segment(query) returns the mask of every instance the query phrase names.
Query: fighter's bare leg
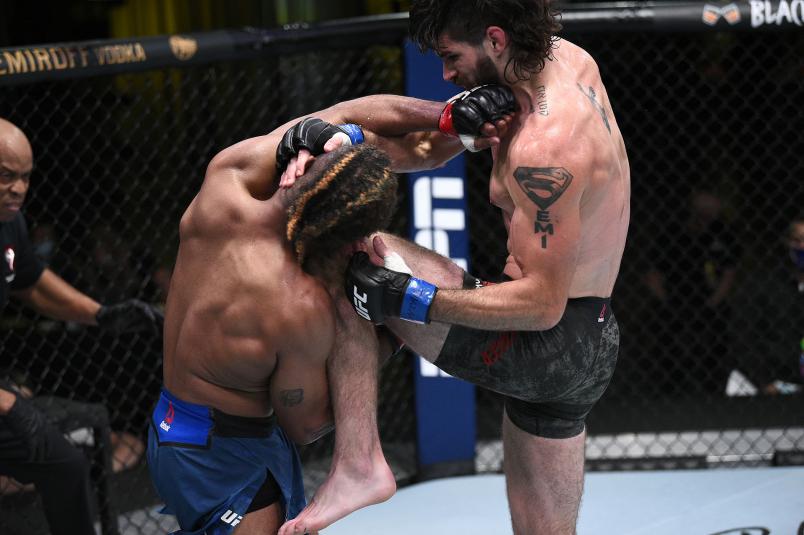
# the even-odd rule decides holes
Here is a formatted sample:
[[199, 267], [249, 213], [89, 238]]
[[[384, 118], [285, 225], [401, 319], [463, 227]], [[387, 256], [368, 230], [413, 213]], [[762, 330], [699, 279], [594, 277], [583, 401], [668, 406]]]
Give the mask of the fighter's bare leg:
[[243, 518], [234, 531], [234, 535], [272, 535], [276, 534], [284, 518], [284, 510], [279, 502], [255, 511], [245, 514]]
[[583, 487], [585, 431], [578, 436], [566, 439], [551, 439], [534, 436], [515, 426], [505, 413], [503, 419], [504, 467], [510, 511], [515, 535], [574, 535]]
[[358, 317], [342, 293], [342, 288], [338, 288], [338, 295], [333, 295], [337, 307], [338, 325], [334, 350], [328, 365], [329, 384], [333, 404], [336, 433], [334, 453], [329, 474], [308, 505], [296, 518], [283, 525], [279, 533], [285, 535], [318, 531], [360, 508], [387, 500], [396, 492], [396, 481], [382, 453], [377, 426], [378, 343], [373, 325]]
[[[450, 259], [402, 238], [384, 233], [377, 233], [372, 242], [375, 254], [371, 259], [381, 265], [383, 256], [389, 251], [398, 253], [412, 270], [414, 275], [441, 288], [462, 289], [464, 270]], [[438, 358], [449, 331], [451, 325], [435, 322], [426, 325], [422, 325], [396, 319], [386, 319], [386, 325], [414, 351], [432, 363]]]

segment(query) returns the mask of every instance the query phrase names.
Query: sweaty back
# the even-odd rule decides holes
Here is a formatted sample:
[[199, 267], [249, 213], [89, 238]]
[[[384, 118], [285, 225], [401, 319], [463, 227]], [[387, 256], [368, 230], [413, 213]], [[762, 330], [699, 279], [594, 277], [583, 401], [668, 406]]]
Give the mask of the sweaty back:
[[[234, 187], [230, 169], [215, 169], [211, 166], [201, 190], [183, 216], [180, 226], [180, 245], [167, 302], [165, 330], [165, 384], [172, 393], [188, 401], [214, 406], [226, 412], [244, 416], [264, 416], [271, 412], [269, 383], [279, 358], [294, 358], [305, 352], [328, 352], [333, 330], [329, 298], [322, 286], [301, 270], [285, 239], [286, 214], [277, 194], [266, 200], [255, 200], [245, 188]], [[309, 328], [315, 321], [317, 325], [315, 340], [310, 338]]]

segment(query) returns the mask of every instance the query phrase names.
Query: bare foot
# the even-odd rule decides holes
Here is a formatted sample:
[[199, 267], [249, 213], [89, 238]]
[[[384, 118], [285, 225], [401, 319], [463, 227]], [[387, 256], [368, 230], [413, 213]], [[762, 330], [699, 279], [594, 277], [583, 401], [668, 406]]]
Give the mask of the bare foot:
[[396, 482], [390, 469], [384, 461], [379, 464], [374, 464], [370, 474], [359, 473], [336, 466], [315, 494], [308, 506], [295, 518], [287, 522], [280, 528], [278, 535], [293, 535], [317, 532], [349, 514], [363, 507], [383, 502], [390, 498], [396, 492]]

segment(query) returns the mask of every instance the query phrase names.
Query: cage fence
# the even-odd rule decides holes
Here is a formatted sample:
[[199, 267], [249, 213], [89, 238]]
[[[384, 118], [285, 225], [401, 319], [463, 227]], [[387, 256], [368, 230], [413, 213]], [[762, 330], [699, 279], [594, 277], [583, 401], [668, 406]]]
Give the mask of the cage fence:
[[[804, 316], [786, 241], [790, 223], [803, 218], [801, 103], [804, 99], [804, 34], [795, 28], [761, 32], [716, 28], [623, 31], [616, 25], [587, 32], [568, 17], [564, 37], [584, 47], [597, 62], [628, 149], [632, 179], [632, 222], [613, 304], [623, 334], [615, 380], [588, 419], [587, 463], [591, 469], [692, 467], [769, 464], [782, 452], [804, 450], [800, 358]], [[103, 303], [132, 297], [163, 304], [178, 239], [178, 221], [201, 184], [207, 163], [218, 151], [242, 139], [268, 132], [294, 117], [348, 99], [375, 93], [403, 93], [403, 25], [388, 26], [371, 21], [361, 24], [363, 39], [375, 46], [332, 47], [312, 30], [294, 30], [294, 45], [180, 67], [175, 65], [95, 75], [10, 83], [0, 75], [0, 115], [18, 125], [31, 138], [36, 166], [25, 211], [37, 255], [70, 283]], [[148, 414], [161, 386], [161, 341], [141, 335], [108, 336], [80, 326], [46, 320], [12, 303], [2, 313], [0, 364], [2, 377], [25, 389], [67, 436], [94, 458], [100, 514], [118, 515], [118, 525], [103, 524], [103, 533], [154, 533], [165, 529], [142, 455]], [[384, 449], [401, 485], [417, 479], [412, 356], [386, 363], [380, 381], [379, 423]], [[467, 188], [472, 272], [486, 279], [498, 278], [507, 252], [502, 218], [488, 200], [489, 154], [467, 156]], [[35, 493], [6, 477], [0, 480], [0, 533], [47, 533]], [[501, 470], [500, 421], [503, 405], [497, 394], [477, 391], [477, 472]], [[332, 437], [301, 449], [311, 491], [324, 479], [329, 465]], [[392, 231], [406, 232], [407, 207], [403, 196]], [[96, 454], [102, 445], [112, 453], [108, 463]]]

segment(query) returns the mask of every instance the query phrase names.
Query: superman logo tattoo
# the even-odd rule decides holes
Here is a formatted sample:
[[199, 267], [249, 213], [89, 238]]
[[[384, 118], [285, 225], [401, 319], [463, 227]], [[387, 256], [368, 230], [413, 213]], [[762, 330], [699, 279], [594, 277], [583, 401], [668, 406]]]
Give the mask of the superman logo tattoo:
[[570, 185], [573, 177], [564, 167], [541, 167], [537, 168], [527, 167], [518, 167], [514, 172], [514, 177], [527, 196], [544, 211], [557, 200]]
[[555, 202], [569, 186], [573, 177], [567, 170], [561, 167], [547, 167], [541, 168], [519, 167], [514, 172], [514, 176], [521, 188], [526, 194], [539, 208], [534, 225], [534, 232], [541, 235], [541, 247], [545, 250], [548, 246], [548, 236], [554, 235], [555, 228], [547, 208]]

